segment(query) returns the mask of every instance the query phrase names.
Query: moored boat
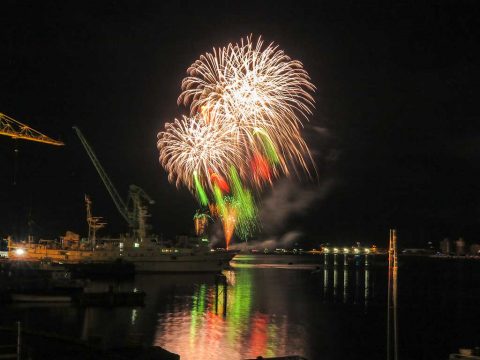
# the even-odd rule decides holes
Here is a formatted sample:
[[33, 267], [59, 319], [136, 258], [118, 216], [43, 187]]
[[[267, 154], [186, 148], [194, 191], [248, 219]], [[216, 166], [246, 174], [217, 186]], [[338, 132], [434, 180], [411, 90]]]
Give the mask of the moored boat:
[[11, 292], [10, 297], [11, 301], [16, 302], [33, 302], [37, 303], [42, 302], [52, 303], [61, 302], [72, 302], [72, 295], [64, 293], [52, 292], [46, 291], [41, 292]]
[[202, 246], [187, 248], [166, 247], [154, 242], [136, 242], [126, 237], [125, 238], [97, 240], [96, 247], [81, 246], [77, 244], [66, 246], [51, 244], [27, 244], [9, 243], [9, 261], [33, 262], [43, 263], [47, 261], [54, 264], [62, 264], [68, 268], [81, 267], [85, 272], [90, 268], [100, 268], [114, 271], [113, 264], [125, 264], [121, 269], [124, 273], [126, 265], [133, 264], [135, 272], [217, 272], [229, 267], [229, 262], [236, 255], [236, 251], [216, 250], [211, 249], [207, 246]]

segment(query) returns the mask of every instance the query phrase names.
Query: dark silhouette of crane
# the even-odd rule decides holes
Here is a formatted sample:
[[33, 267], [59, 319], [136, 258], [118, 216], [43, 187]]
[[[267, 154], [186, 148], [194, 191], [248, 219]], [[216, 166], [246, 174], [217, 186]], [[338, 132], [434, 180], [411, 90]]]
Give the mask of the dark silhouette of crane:
[[78, 127], [72, 127], [75, 131], [109, 193], [117, 209], [121, 215], [126, 221], [133, 233], [134, 237], [141, 241], [145, 239], [147, 235], [148, 225], [145, 223], [148, 216], [147, 208], [144, 204], [145, 200], [149, 204], [154, 204], [154, 202], [143, 189], [136, 185], [130, 185], [128, 197], [126, 201], [123, 200], [104, 169], [98, 159], [92, 148]]

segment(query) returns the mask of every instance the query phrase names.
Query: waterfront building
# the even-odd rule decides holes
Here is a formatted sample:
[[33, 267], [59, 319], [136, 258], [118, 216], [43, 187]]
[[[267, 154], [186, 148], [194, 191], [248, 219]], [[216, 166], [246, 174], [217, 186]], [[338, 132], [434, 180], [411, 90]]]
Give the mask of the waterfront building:
[[465, 241], [462, 239], [464, 238], [459, 238], [456, 242], [456, 254], [457, 256], [461, 256], [465, 255]]
[[451, 246], [450, 241], [448, 238], [444, 238], [444, 239], [440, 241], [440, 251], [442, 254], [449, 255], [451, 251]]

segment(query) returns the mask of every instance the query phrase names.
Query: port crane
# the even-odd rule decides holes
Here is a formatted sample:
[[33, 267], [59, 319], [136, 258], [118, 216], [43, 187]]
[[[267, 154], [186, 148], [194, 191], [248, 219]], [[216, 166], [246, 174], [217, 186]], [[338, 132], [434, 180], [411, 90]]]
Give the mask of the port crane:
[[154, 202], [146, 192], [138, 186], [133, 184], [129, 186], [129, 193], [126, 202], [122, 199], [97, 157], [92, 148], [78, 127], [73, 127], [87, 153], [109, 193], [117, 209], [121, 215], [126, 221], [133, 233], [134, 237], [141, 242], [146, 238], [148, 227], [146, 220], [149, 216], [145, 202], [149, 204], [154, 204]]
[[[0, 113], [0, 135], [8, 136], [14, 139], [20, 139], [42, 143], [51, 145], [60, 146], [66, 145], [63, 142], [53, 139], [43, 134], [27, 125], [20, 122], [6, 115], [7, 114]], [[16, 143], [15, 144], [15, 165], [13, 179], [13, 184], [16, 185], [17, 162], [18, 150]]]
[[22, 139], [37, 142], [58, 146], [62, 146], [65, 144], [63, 142], [53, 139], [26, 125], [0, 112], [0, 135], [8, 136], [14, 139]]

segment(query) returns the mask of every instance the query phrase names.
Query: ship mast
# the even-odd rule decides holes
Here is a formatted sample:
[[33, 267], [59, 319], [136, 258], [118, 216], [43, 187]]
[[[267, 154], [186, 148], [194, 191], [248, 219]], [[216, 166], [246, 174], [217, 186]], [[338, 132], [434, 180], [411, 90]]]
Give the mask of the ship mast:
[[89, 244], [91, 244], [93, 249], [94, 247], [95, 249], [96, 241], [96, 231], [102, 228], [105, 227], [106, 223], [105, 222], [101, 222], [102, 218], [103, 217], [96, 217], [92, 215], [92, 202], [89, 196], [85, 194], [85, 200], [87, 216], [87, 221], [89, 228], [88, 234], [88, 238]]

